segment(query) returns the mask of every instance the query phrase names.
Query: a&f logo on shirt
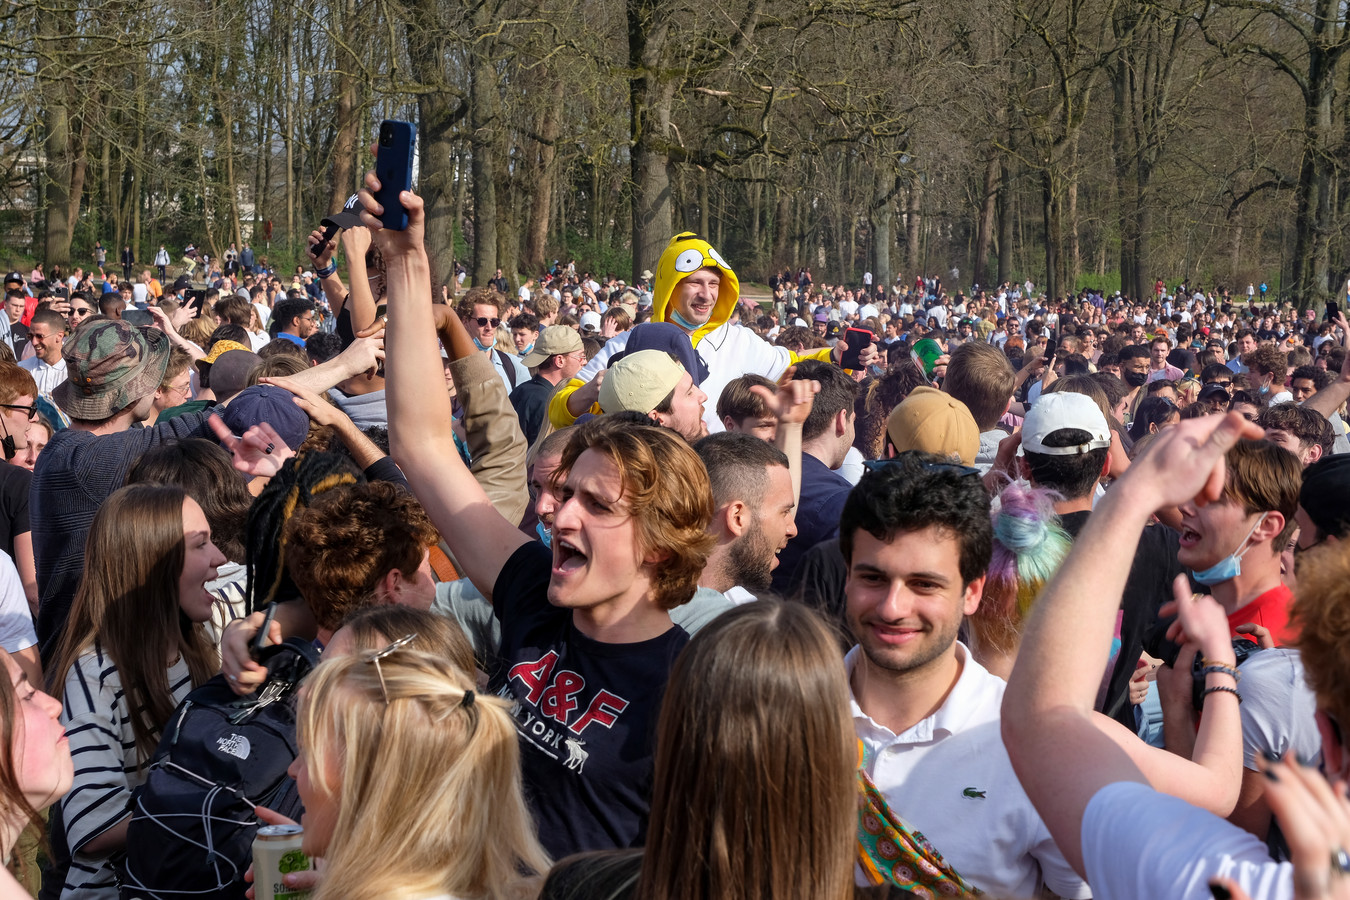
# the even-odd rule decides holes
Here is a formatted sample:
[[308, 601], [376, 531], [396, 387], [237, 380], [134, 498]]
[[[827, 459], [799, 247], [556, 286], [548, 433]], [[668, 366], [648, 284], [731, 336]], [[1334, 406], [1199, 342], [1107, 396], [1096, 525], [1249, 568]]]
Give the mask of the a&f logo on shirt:
[[565, 752], [564, 766], [580, 774], [588, 758], [588, 753], [580, 736], [593, 724], [610, 730], [630, 702], [606, 690], [599, 690], [579, 715], [581, 704], [578, 698], [586, 688], [584, 677], [567, 669], [553, 672], [559, 656], [551, 650], [537, 661], [519, 663], [510, 669], [508, 681], [517, 680], [528, 690], [523, 700], [535, 710], [518, 703], [515, 711], [520, 731], [533, 743], [557, 759]]

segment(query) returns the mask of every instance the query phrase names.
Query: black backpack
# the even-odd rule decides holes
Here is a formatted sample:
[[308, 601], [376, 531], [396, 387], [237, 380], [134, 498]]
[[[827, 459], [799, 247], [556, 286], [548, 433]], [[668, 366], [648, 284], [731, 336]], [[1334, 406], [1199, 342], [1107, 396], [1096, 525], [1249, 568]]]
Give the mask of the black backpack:
[[117, 865], [121, 898], [242, 900], [246, 887], [243, 876], [251, 863], [253, 839], [260, 824], [252, 809], [259, 804], [299, 821], [301, 806], [295, 784], [285, 771], [297, 755], [295, 693], [300, 682], [318, 662], [318, 652], [307, 640], [291, 639], [262, 651], [269, 677], [254, 695], [242, 698], [231, 691], [223, 675], [216, 676], [186, 696], [165, 729], [142, 786], [132, 793], [126, 857]]

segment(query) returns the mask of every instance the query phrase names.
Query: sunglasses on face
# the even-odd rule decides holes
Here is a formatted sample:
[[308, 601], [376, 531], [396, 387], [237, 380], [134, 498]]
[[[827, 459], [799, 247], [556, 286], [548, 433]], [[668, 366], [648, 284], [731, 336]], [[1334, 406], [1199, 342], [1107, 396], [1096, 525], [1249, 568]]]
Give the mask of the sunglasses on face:
[[38, 411], [35, 405], [30, 405], [0, 404], [0, 408], [24, 411], [28, 420], [32, 421], [38, 416]]
[[92, 313], [92, 309], [88, 308], [72, 308], [69, 314], [73, 317], [83, 317]]
[[473, 320], [480, 327], [486, 327], [490, 324], [493, 329], [497, 328], [501, 322], [500, 318], [479, 317]]

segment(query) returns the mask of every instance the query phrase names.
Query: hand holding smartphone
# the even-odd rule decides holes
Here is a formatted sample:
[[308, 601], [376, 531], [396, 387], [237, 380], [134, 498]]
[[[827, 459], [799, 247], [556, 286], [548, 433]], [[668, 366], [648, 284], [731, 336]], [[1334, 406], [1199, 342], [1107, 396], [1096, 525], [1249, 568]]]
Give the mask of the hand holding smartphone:
[[383, 227], [391, 230], [402, 231], [408, 228], [408, 214], [398, 198], [402, 191], [411, 191], [413, 159], [416, 139], [416, 126], [412, 123], [396, 120], [383, 120], [379, 128], [375, 174], [381, 184], [373, 198], [384, 208], [380, 218]]
[[875, 335], [869, 330], [850, 327], [845, 333], [846, 348], [841, 356], [841, 368], [853, 370], [861, 368], [860, 352], [873, 342]]

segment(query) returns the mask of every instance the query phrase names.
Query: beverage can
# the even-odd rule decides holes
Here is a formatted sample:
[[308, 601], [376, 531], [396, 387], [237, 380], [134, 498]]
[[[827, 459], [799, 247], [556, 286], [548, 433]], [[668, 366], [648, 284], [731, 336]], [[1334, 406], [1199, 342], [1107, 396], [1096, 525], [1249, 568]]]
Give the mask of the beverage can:
[[302, 852], [303, 829], [301, 825], [288, 824], [284, 825], [265, 825], [259, 828], [252, 846], [254, 887], [256, 900], [300, 900], [309, 896], [309, 891], [297, 890], [284, 885], [283, 876], [290, 873], [309, 870], [312, 866], [309, 858]]

